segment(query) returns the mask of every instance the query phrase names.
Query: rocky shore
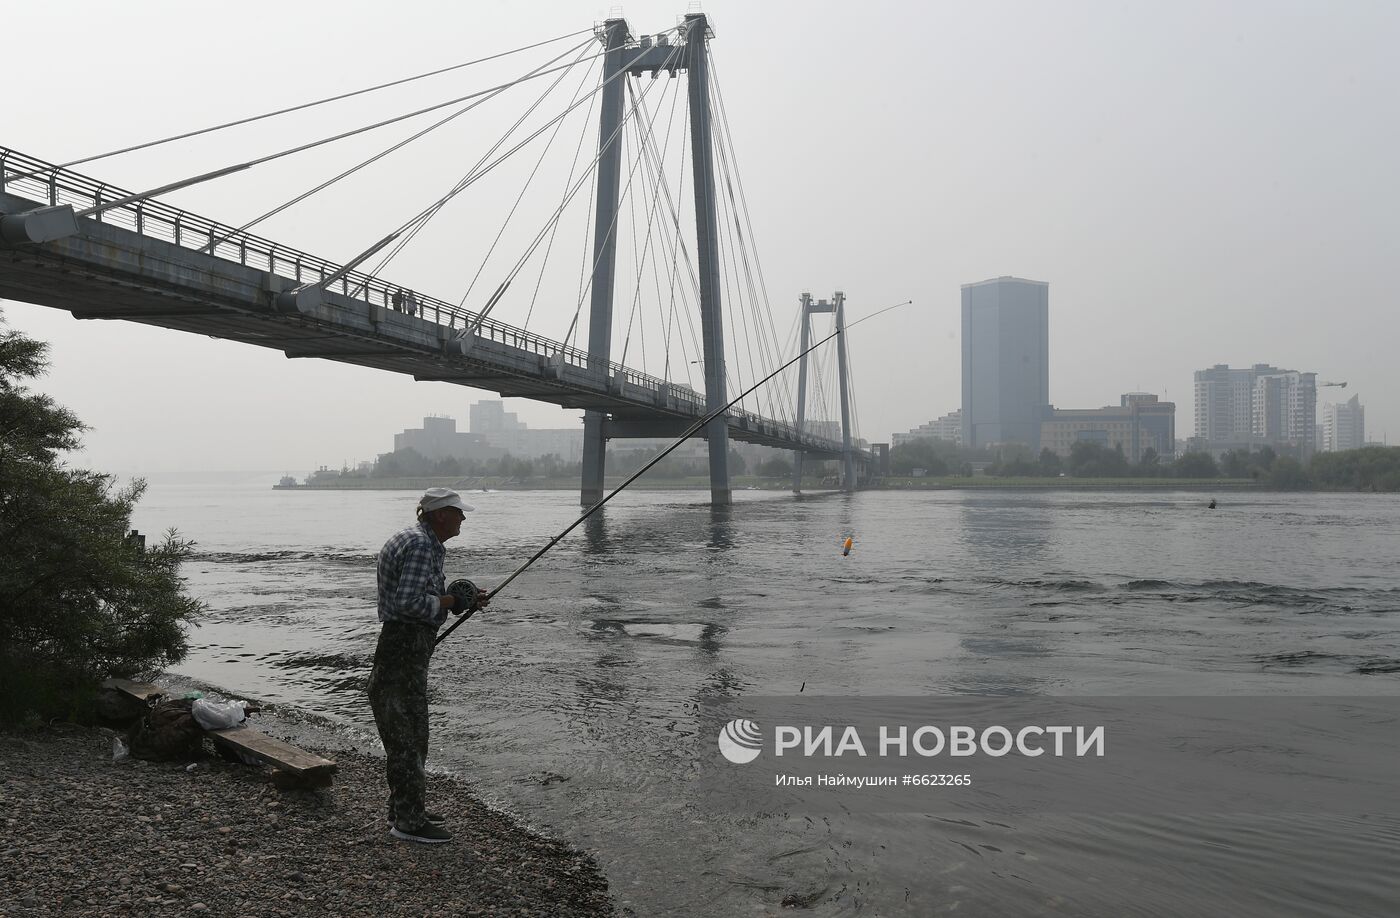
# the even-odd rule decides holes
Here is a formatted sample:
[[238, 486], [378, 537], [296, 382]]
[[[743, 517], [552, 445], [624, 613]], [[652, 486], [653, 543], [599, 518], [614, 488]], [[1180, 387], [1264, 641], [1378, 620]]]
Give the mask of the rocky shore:
[[0, 733], [0, 877], [0, 918], [27, 916], [293, 916], [593, 916], [614, 914], [605, 880], [590, 858], [562, 843], [528, 832], [503, 814], [488, 809], [459, 783], [435, 774], [429, 778], [429, 806], [446, 816], [456, 839], [448, 845], [426, 846], [394, 840], [387, 832], [382, 761], [343, 751], [327, 753], [340, 766], [333, 787], [319, 791], [278, 791], [264, 770], [208, 757], [193, 763], [113, 762], [111, 731], [61, 725], [37, 731]]

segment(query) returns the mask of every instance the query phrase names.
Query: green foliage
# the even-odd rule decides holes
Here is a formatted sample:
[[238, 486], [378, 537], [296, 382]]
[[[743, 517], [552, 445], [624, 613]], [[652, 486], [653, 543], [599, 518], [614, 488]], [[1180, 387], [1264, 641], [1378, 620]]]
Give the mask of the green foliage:
[[1277, 457], [1271, 462], [1267, 476], [1267, 481], [1270, 486], [1282, 490], [1304, 490], [1311, 487], [1311, 481], [1308, 474], [1297, 460], [1290, 457]]
[[80, 718], [97, 682], [109, 675], [130, 676], [178, 661], [187, 651], [184, 627], [203, 610], [200, 604], [183, 593], [179, 569], [192, 547], [171, 531], [158, 546], [144, 552], [126, 539], [132, 509], [145, 489], [142, 481], [117, 489], [111, 477], [65, 466], [60, 454], [79, 445], [82, 424], [46, 396], [32, 393], [21, 383], [44, 372], [46, 346], [16, 332], [0, 329], [0, 721], [32, 714]]
[[1180, 478], [1190, 478], [1201, 479], [1218, 477], [1220, 471], [1214, 458], [1209, 453], [1195, 452], [1187, 452], [1175, 461], [1172, 467], [1173, 476]]
[[1077, 441], [1071, 445], [1071, 453], [1068, 463], [1068, 472], [1071, 476], [1100, 478], [1113, 477], [1125, 477], [1131, 473], [1131, 469], [1121, 450], [1108, 448], [1105, 444], [1090, 441]]
[[891, 473], [897, 476], [909, 476], [915, 468], [925, 469], [929, 476], [938, 476], [950, 474], [950, 468], [957, 455], [956, 447], [950, 442], [929, 438], [921, 438], [894, 446], [890, 454]]
[[1231, 450], [1223, 454], [1220, 461], [1220, 470], [1225, 478], [1240, 478], [1267, 479], [1278, 457], [1274, 449], [1266, 445], [1257, 450]]
[[769, 477], [790, 479], [794, 471], [792, 463], [788, 460], [779, 456], [770, 459], [759, 465], [758, 474], [763, 477]]
[[1057, 477], [1063, 470], [1063, 463], [1061, 457], [1049, 448], [1043, 447], [1038, 458], [1039, 474], [1044, 477]]
[[1040, 477], [1044, 474], [1040, 463], [1019, 457], [1006, 461], [999, 461], [987, 468], [986, 474], [993, 476], [1006, 477]]
[[1355, 450], [1315, 454], [1308, 469], [1311, 480], [1317, 487], [1338, 489], [1372, 491], [1400, 491], [1400, 447], [1367, 447]]

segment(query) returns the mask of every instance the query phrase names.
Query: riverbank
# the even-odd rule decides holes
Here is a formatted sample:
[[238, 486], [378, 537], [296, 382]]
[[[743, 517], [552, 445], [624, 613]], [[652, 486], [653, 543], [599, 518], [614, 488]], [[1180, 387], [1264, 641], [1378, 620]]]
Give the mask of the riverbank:
[[344, 751], [326, 752], [339, 766], [333, 787], [323, 791], [278, 791], [262, 770], [209, 757], [195, 763], [112, 762], [112, 731], [61, 725], [36, 731], [0, 732], [0, 808], [4, 809], [5, 840], [0, 849], [0, 873], [7, 875], [0, 916], [153, 916], [202, 914], [269, 918], [316, 913], [350, 917], [392, 915], [594, 916], [614, 914], [605, 879], [589, 856], [519, 827], [510, 817], [485, 807], [463, 784], [438, 774], [428, 776], [429, 805], [444, 815], [456, 837], [451, 844], [430, 846], [397, 841], [387, 834], [382, 760]]
[[[974, 476], [970, 477], [919, 477], [887, 478], [862, 490], [1116, 490], [1217, 491], [1268, 490], [1257, 481], [1248, 479], [1109, 478], [1029, 478]], [[305, 484], [271, 486], [275, 490], [398, 490], [421, 491], [431, 487], [450, 487], [465, 493], [484, 490], [537, 491], [555, 490], [578, 491], [578, 479], [534, 479], [527, 481], [500, 479], [465, 479], [458, 477], [414, 477], [410, 478], [348, 478]], [[648, 479], [644, 476], [629, 487], [636, 489], [665, 490], [710, 490], [707, 478], [667, 479]], [[791, 480], [734, 476], [731, 480], [732, 490], [791, 491]], [[803, 484], [804, 490], [815, 493], [840, 489], [829, 481], [823, 484], [814, 479]], [[605, 482], [605, 490], [614, 489], [626, 479], [619, 477]]]

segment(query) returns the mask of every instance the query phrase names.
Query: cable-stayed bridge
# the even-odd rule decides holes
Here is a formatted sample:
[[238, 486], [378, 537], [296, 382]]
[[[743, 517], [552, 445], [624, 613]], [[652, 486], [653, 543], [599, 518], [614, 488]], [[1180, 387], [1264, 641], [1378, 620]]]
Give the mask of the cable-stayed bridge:
[[[231, 226], [176, 208], [158, 198], [188, 185], [221, 178], [308, 145], [136, 194], [6, 147], [0, 147], [0, 297], [69, 310], [77, 318], [121, 319], [278, 349], [293, 358], [323, 358], [543, 401], [586, 412], [582, 499], [588, 505], [602, 497], [605, 444], [610, 438], [675, 436], [779, 365], [775, 331], [755, 320], [726, 352], [723, 290], [757, 306], [760, 299], [729, 167], [733, 149], [714, 141], [706, 48], [711, 33], [705, 16], [691, 13], [673, 31], [635, 39], [622, 19], [609, 20], [595, 30], [604, 51], [590, 58], [582, 45], [571, 66], [601, 58], [601, 72], [592, 93], [576, 95], [565, 112], [494, 161], [503, 139], [444, 196], [355, 259], [341, 265], [249, 232], [250, 224]], [[563, 202], [483, 306], [473, 310], [386, 280], [379, 272], [450, 200], [509, 156], [560, 123], [586, 99], [598, 108], [597, 155], [575, 180], [577, 152]], [[847, 358], [840, 335], [841, 436], [819, 436], [805, 417], [809, 368], [803, 357], [798, 394], [783, 406], [770, 395], [729, 409], [697, 433], [709, 440], [712, 500], [728, 503], [728, 438], [792, 450], [801, 456], [842, 460], [844, 487], [857, 486], [857, 464], [870, 468], [871, 455], [852, 445]], [[543, 246], [546, 261], [562, 214], [588, 179], [592, 181], [591, 269], [564, 341], [502, 321], [491, 314], [516, 278]], [[693, 297], [701, 322], [700, 339], [674, 359], [666, 338], [665, 368], [702, 366], [704, 393], [667, 371], [659, 376], [611, 360], [617, 252], [624, 201], [631, 205], [636, 282], [623, 350], [630, 346], [649, 250], [655, 289], [648, 298], [665, 319], [668, 281], [671, 331]], [[664, 150], [653, 131], [657, 118], [631, 84], [686, 72], [695, 221], [693, 250], [681, 234], [681, 209], [665, 177]], [[839, 294], [833, 305], [804, 298], [800, 317], [804, 350], [810, 313], [834, 312], [838, 329], [844, 322]], [[590, 303], [587, 349], [571, 344], [585, 295]], [[725, 370], [743, 345], [751, 351], [748, 381]], [[622, 171], [627, 125], [637, 134], [625, 186]], [[728, 211], [716, 189], [716, 158], [728, 193]], [[635, 212], [639, 199], [648, 211], [644, 243]], [[469, 103], [439, 125], [476, 106], [479, 93], [451, 101]], [[754, 344], [769, 357], [751, 369]], [[632, 194], [638, 174], [650, 192]], [[553, 72], [541, 66], [516, 82]], [[633, 94], [624, 108], [624, 86]]]

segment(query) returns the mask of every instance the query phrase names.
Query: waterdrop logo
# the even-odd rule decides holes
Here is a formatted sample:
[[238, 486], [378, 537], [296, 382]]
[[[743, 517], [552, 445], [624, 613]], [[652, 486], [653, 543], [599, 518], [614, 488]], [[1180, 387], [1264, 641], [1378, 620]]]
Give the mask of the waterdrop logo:
[[760, 755], [762, 734], [757, 724], [748, 719], [736, 719], [728, 722], [719, 734], [718, 745], [721, 752], [728, 761], [734, 764], [748, 764]]

